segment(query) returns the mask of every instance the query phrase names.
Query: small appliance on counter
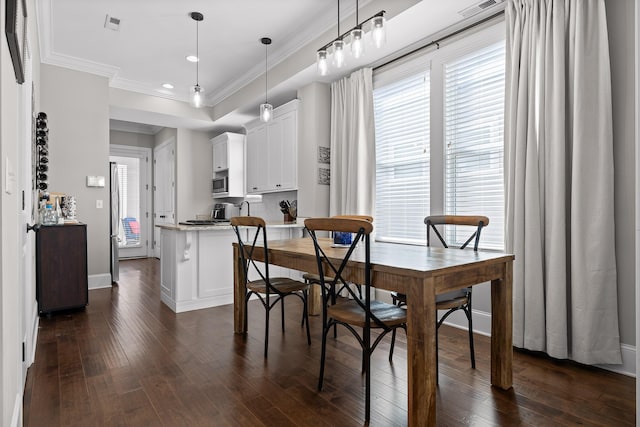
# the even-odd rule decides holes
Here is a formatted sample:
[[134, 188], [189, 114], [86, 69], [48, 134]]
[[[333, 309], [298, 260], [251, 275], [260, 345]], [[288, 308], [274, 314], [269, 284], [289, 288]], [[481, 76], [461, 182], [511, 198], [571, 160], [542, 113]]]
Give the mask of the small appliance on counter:
[[229, 203], [219, 203], [214, 205], [214, 208], [212, 212], [212, 220], [229, 220], [233, 217], [239, 215], [239, 208], [234, 205], [235, 204]]

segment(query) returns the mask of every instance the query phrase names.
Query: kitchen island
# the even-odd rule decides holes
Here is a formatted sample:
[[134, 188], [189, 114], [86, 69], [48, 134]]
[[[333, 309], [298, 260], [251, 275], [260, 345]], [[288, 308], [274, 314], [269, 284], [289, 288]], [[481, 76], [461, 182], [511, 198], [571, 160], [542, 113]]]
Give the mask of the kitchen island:
[[[161, 301], [177, 313], [233, 303], [234, 282], [233, 271], [233, 253], [232, 244], [238, 240], [230, 224], [217, 224], [213, 225], [159, 225], [161, 244]], [[304, 225], [299, 223], [267, 222], [267, 235], [269, 240], [276, 240], [302, 237]], [[301, 273], [275, 266], [269, 269], [272, 276], [283, 276], [299, 278]]]

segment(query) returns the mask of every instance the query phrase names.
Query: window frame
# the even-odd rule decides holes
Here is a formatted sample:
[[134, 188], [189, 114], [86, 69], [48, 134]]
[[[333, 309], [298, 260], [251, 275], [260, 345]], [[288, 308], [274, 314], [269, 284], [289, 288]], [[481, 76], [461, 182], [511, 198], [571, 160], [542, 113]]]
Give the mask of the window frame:
[[[430, 182], [430, 210], [429, 215], [445, 215], [446, 199], [446, 188], [445, 165], [446, 161], [445, 132], [445, 88], [444, 69], [446, 63], [499, 42], [505, 42], [506, 36], [505, 21], [480, 28], [476, 27], [446, 42], [441, 42], [439, 48], [434, 47], [425, 52], [420, 52], [399, 61], [380, 68], [374, 71], [374, 91], [378, 88], [429, 68], [430, 78], [430, 114], [429, 125], [430, 129], [429, 156]], [[376, 241], [391, 241], [395, 243], [414, 244], [399, 239], [380, 239], [376, 237]], [[500, 249], [493, 249], [482, 248], [482, 242], [480, 247], [484, 250], [504, 250], [504, 246]], [[424, 242], [420, 245], [426, 245], [426, 228]]]

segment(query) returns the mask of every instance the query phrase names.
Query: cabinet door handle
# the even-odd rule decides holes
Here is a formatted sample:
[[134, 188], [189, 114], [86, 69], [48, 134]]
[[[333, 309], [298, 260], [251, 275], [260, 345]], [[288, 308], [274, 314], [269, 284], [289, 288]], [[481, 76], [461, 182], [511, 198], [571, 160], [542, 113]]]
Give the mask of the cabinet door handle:
[[27, 233], [30, 231], [38, 232], [40, 228], [40, 224], [36, 224], [38, 223], [32, 225], [26, 224], [26, 231]]

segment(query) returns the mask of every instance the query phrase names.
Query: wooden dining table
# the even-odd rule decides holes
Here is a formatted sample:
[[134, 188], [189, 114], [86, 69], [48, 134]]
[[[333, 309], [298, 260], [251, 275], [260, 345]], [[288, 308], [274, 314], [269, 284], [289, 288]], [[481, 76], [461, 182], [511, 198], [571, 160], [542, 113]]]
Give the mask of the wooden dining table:
[[[437, 384], [436, 355], [436, 294], [491, 281], [491, 385], [507, 390], [512, 387], [512, 271], [513, 255], [498, 252], [465, 250], [371, 242], [371, 284], [376, 288], [407, 294], [407, 358], [408, 380], [408, 426], [436, 426], [436, 388]], [[312, 240], [307, 238], [268, 241], [269, 263], [291, 269], [307, 272], [317, 272], [318, 267]], [[238, 245], [234, 242], [234, 331], [243, 335], [247, 330], [247, 320], [244, 303], [245, 293], [243, 282], [243, 272]], [[364, 283], [364, 248], [357, 248], [343, 275], [346, 280], [355, 283]], [[342, 259], [345, 249], [332, 247], [332, 239], [320, 239], [322, 248], [330, 259]], [[254, 254], [255, 260], [264, 260], [264, 247], [256, 247]]]

